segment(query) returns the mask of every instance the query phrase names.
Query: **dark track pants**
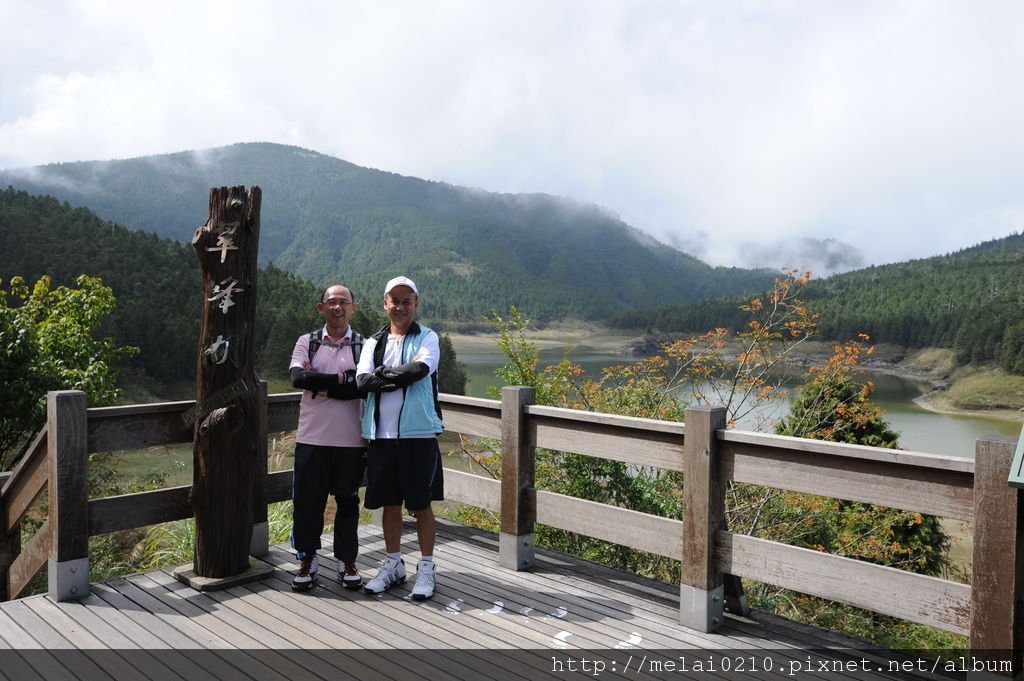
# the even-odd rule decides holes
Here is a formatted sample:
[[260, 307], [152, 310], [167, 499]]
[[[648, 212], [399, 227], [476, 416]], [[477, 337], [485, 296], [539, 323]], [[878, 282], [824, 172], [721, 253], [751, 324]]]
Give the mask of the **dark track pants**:
[[337, 508], [334, 526], [334, 554], [339, 561], [354, 562], [358, 552], [358, 526], [360, 509], [358, 491], [363, 479], [366, 461], [364, 448], [333, 447], [296, 443], [293, 482], [293, 522], [291, 545], [299, 554], [310, 554], [321, 548], [321, 537], [324, 527], [324, 513], [329, 493], [335, 497]]

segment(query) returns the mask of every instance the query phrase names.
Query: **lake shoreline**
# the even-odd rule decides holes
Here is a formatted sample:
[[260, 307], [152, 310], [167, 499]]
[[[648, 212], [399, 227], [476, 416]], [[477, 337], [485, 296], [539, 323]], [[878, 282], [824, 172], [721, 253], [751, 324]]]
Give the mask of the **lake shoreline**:
[[[932, 350], [913, 351], [886, 344], [878, 344], [873, 355], [859, 366], [866, 373], [886, 374], [922, 382], [931, 386], [932, 391], [913, 399], [914, 404], [923, 409], [937, 414], [989, 418], [1018, 423], [1024, 420], [1024, 413], [1015, 409], [964, 409], [951, 404], [947, 393], [958, 380], [952, 374], [952, 351]], [[578, 350], [621, 355], [623, 363], [635, 362], [643, 356], [636, 351], [642, 347], [650, 347], [650, 339], [641, 334], [613, 331], [593, 326], [582, 325], [574, 328], [551, 328], [527, 331], [526, 338], [540, 350], [549, 350], [561, 347], [568, 347]], [[448, 333], [458, 353], [460, 348], [474, 352], [491, 350], [499, 354], [495, 335], [483, 333]], [[823, 361], [831, 354], [833, 342], [809, 341], [794, 357], [796, 365], [804, 367]]]
[[944, 389], [936, 389], [931, 392], [914, 399], [914, 403], [923, 409], [939, 414], [959, 416], [972, 416], [988, 418], [1020, 423], [1024, 419], [1024, 415], [1021, 411], [1012, 409], [965, 409], [951, 405]]
[[[558, 329], [531, 330], [526, 335], [527, 341], [534, 344], [541, 350], [563, 347], [604, 352], [611, 354], [622, 354], [624, 363], [639, 359], [629, 351], [629, 344], [642, 338], [636, 334], [616, 333], [585, 328], [568, 330]], [[460, 347], [478, 349], [491, 349], [498, 351], [496, 336], [491, 334], [455, 333], [448, 333], [457, 352]]]

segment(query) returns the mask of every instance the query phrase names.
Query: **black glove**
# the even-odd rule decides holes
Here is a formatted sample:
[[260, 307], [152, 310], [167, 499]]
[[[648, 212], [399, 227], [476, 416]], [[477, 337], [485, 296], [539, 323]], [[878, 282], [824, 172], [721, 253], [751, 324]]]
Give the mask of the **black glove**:
[[324, 391], [339, 384], [338, 378], [338, 374], [320, 372], [299, 367], [292, 367], [290, 371], [290, 376], [293, 388], [314, 391]]
[[407, 386], [423, 378], [429, 374], [429, 366], [422, 362], [416, 361], [393, 367], [380, 367], [381, 375], [384, 379], [392, 381], [401, 386]]
[[321, 392], [332, 399], [355, 399], [363, 396], [358, 387], [356, 381], [355, 370], [351, 369], [340, 374], [319, 372], [298, 367], [293, 367], [290, 372], [293, 387], [311, 391], [315, 399]]
[[366, 393], [359, 388], [356, 378], [356, 372], [353, 368], [337, 375], [338, 383], [334, 386], [327, 389], [326, 393], [329, 398], [345, 400], [350, 399], [360, 399], [364, 398]]
[[360, 374], [356, 376], [356, 382], [358, 387], [361, 391], [378, 393], [395, 391], [399, 386], [391, 380], [386, 379], [380, 375], [382, 367], [378, 367], [372, 374]]

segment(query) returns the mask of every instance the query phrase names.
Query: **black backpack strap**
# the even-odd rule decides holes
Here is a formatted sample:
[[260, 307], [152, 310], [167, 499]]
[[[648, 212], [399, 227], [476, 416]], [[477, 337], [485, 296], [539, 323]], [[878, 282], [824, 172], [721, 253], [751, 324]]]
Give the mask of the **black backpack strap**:
[[373, 359], [372, 366], [374, 368], [381, 366], [383, 363], [383, 357], [386, 347], [386, 338], [391, 325], [385, 325], [372, 336], [376, 342]]
[[[309, 333], [308, 353], [308, 363], [311, 368], [314, 356], [322, 343], [323, 335], [323, 328], [321, 327], [314, 330]], [[316, 398], [319, 391], [315, 390], [311, 390], [312, 397]]]
[[308, 360], [311, 366], [314, 356], [322, 343], [323, 335], [323, 328], [321, 327], [314, 330], [309, 333], [308, 356]]
[[364, 343], [364, 337], [353, 329], [352, 332], [352, 354], [355, 365], [358, 365]]

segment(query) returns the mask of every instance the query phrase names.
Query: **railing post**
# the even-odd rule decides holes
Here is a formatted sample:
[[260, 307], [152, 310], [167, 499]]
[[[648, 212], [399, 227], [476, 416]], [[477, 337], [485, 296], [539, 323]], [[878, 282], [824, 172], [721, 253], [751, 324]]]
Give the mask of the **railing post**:
[[47, 437], [49, 476], [49, 519], [51, 535], [51, 546], [48, 564], [49, 595], [58, 601], [74, 600], [89, 595], [88, 522], [88, 477], [86, 395], [80, 391], [59, 391], [47, 393]]
[[7, 517], [6, 504], [2, 492], [4, 487], [14, 473], [10, 471], [0, 472], [0, 602], [10, 600], [9, 568], [20, 553], [20, 521], [8, 535], [7, 528]]
[[268, 493], [268, 383], [262, 380], [257, 383], [256, 399], [257, 411], [257, 459], [253, 489], [253, 530], [250, 542], [250, 556], [261, 557], [269, 554]]
[[715, 432], [726, 427], [726, 410], [721, 407], [694, 407], [686, 409], [683, 470], [683, 507], [681, 584], [680, 589], [680, 624], [704, 632], [714, 631], [724, 620], [724, 595], [723, 575], [715, 568], [714, 555], [715, 533], [724, 526], [725, 512], [723, 487], [717, 471]]
[[[1003, 663], [1009, 658], [1013, 667], [1013, 674], [1021, 674], [1022, 666], [1024, 603], [1024, 506], [1019, 489], [1010, 486], [1007, 481], [1017, 441], [1009, 438], [990, 436], [976, 440], [974, 487], [974, 526], [971, 589], [970, 646], [973, 660]], [[990, 670], [1000, 668], [989, 665]]]
[[502, 389], [501, 444], [501, 522], [499, 538], [499, 565], [514, 570], [524, 570], [532, 567], [534, 563], [534, 526], [536, 518], [536, 505], [534, 451], [527, 438], [525, 407], [535, 402], [535, 389], [521, 386], [507, 386]]

